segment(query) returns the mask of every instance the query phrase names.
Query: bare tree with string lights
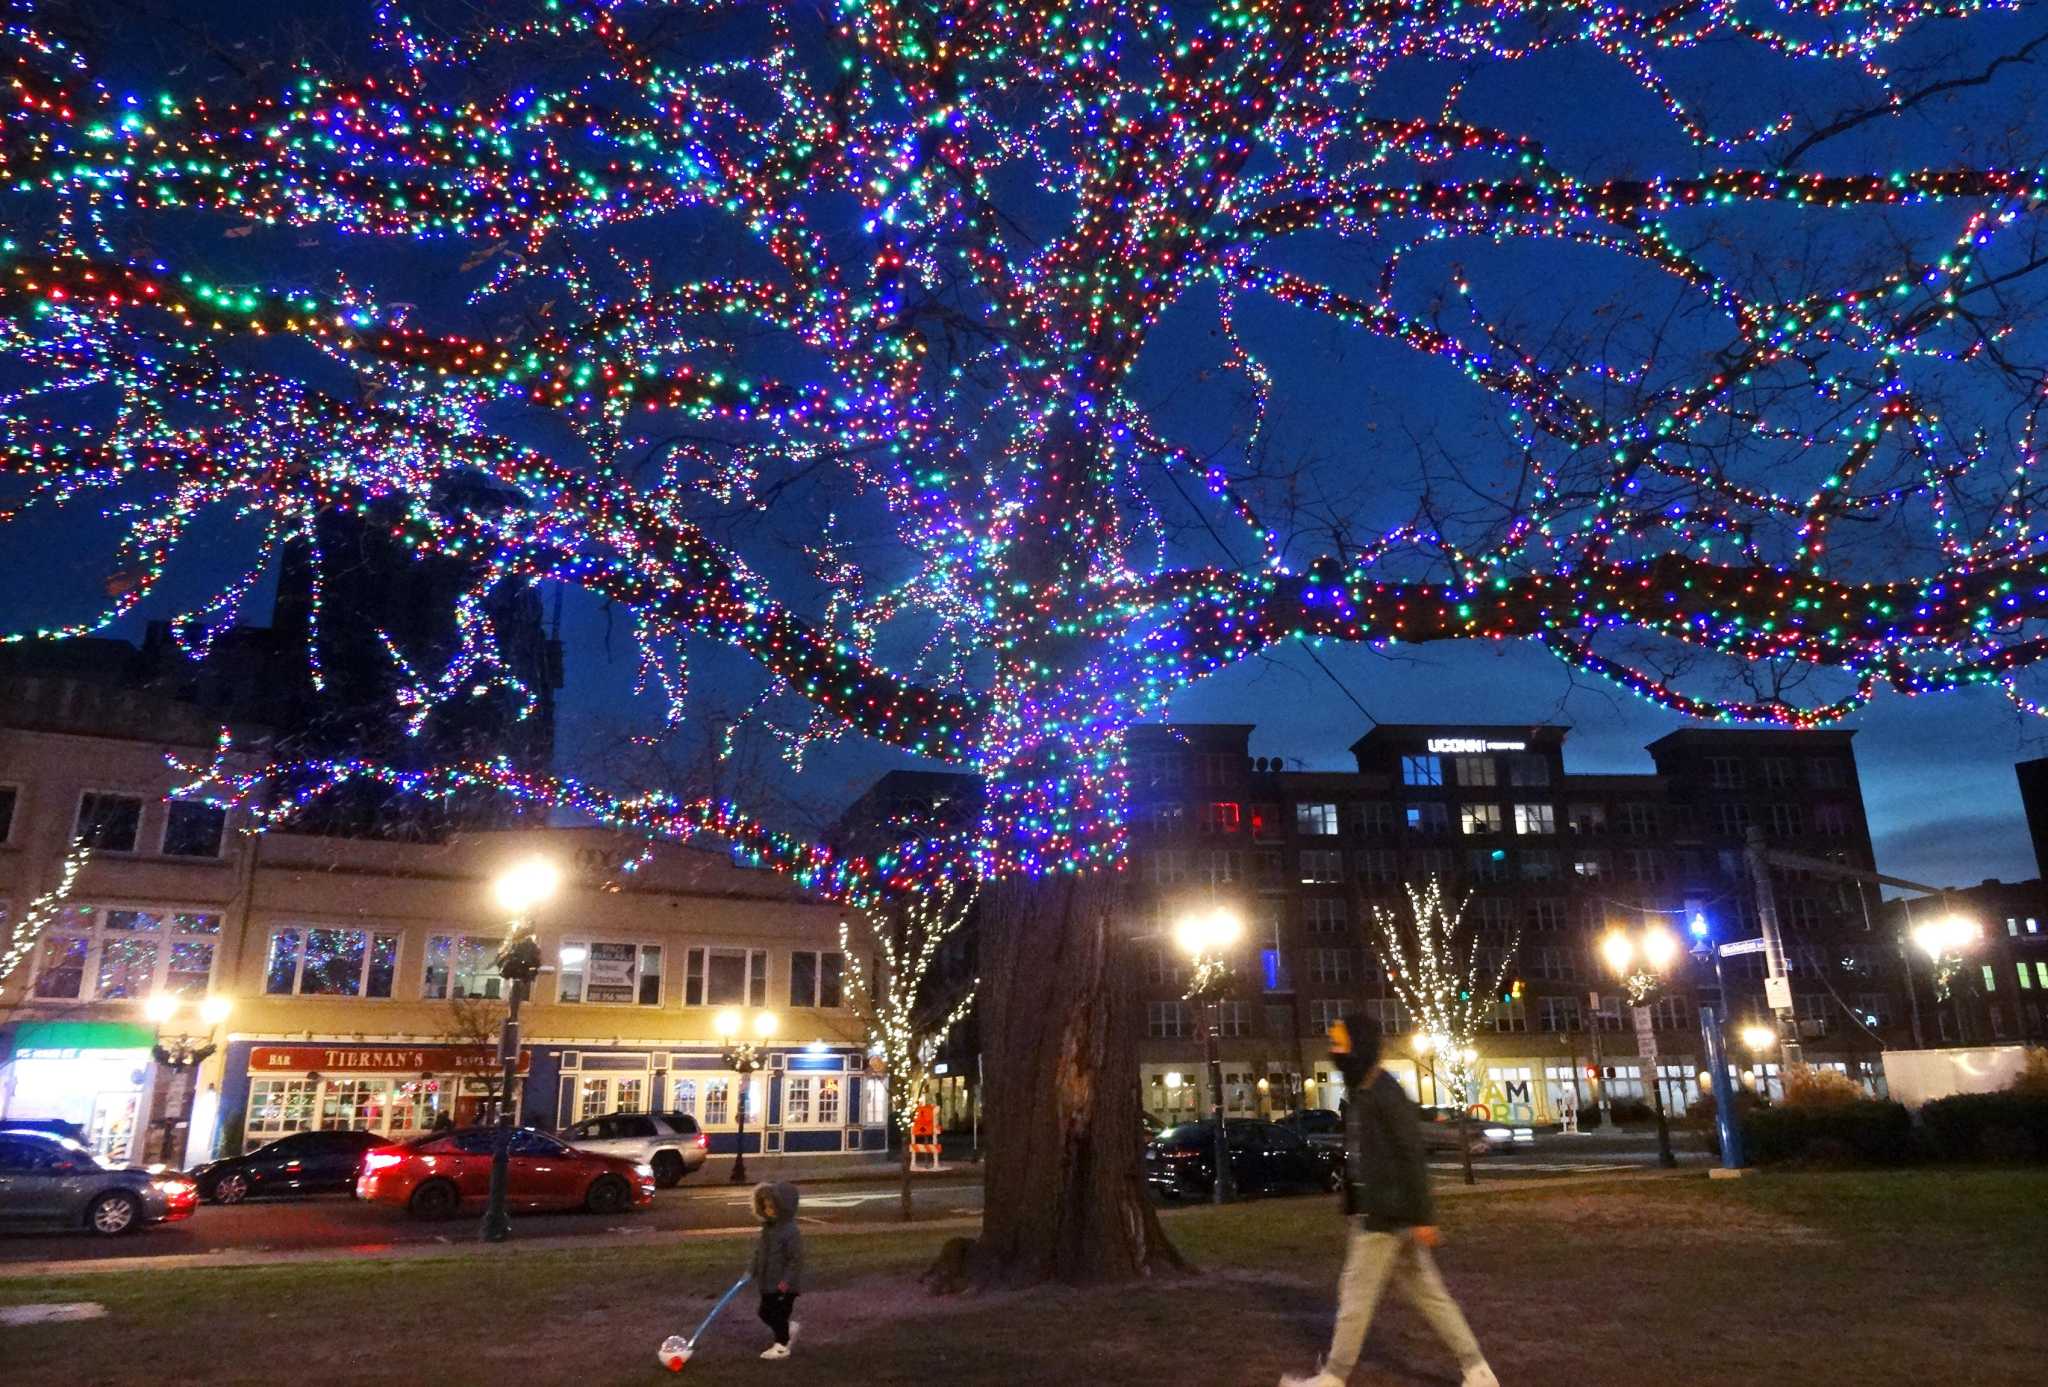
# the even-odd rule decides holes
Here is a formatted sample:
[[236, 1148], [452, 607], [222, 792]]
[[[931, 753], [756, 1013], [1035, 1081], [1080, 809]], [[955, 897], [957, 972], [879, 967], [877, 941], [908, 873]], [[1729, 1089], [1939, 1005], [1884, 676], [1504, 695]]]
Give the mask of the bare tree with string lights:
[[1407, 884], [1408, 910], [1406, 917], [1381, 907], [1374, 908], [1372, 937], [1392, 990], [1413, 1021], [1418, 1055], [1426, 1057], [1433, 1073], [1447, 1079], [1453, 1099], [1461, 1109], [1474, 1101], [1475, 1042], [1497, 1012], [1519, 940], [1517, 931], [1493, 960], [1475, 931], [1463, 926], [1464, 901], [1453, 907], [1434, 876], [1423, 885]]
[[[993, 1134], [976, 1274], [984, 1280], [1127, 1279], [1175, 1263], [1129, 1159], [1139, 1104], [1119, 870], [1127, 854], [1125, 731], [1211, 672], [1299, 644], [1522, 640], [1686, 715], [1800, 727], [1836, 720], [1877, 694], [2020, 685], [2048, 649], [2048, 572], [2038, 475], [2045, 148], [2025, 61], [2038, 40], [1989, 0], [1787, 1], [1766, 12], [1715, 3], [967, 0], [530, 1], [476, 11], [380, 3], [368, 52], [213, 73], [219, 55], [140, 16], [92, 53], [23, 7], [0, 33], [8, 70], [0, 137], [9, 237], [0, 247], [0, 523], [56, 534], [83, 511], [111, 530], [104, 602], [25, 615], [0, 639], [87, 634], [157, 600], [173, 555], [199, 548], [210, 591], [169, 614], [176, 639], [202, 655], [287, 547], [318, 549], [322, 516], [354, 515], [415, 552], [470, 560], [457, 656], [409, 681], [408, 724], [477, 697], [525, 698], [492, 624], [492, 593], [550, 583], [625, 615], [665, 735], [687, 716], [692, 658], [750, 671], [744, 727], [798, 757], [851, 738], [973, 771], [986, 783], [971, 872], [982, 884], [987, 1115]], [[730, 799], [524, 773], [489, 757], [419, 768], [340, 758], [209, 777], [272, 821], [337, 785], [368, 782], [408, 795], [495, 793], [660, 835], [709, 838], [857, 905], [928, 875], [928, 845], [851, 859], [769, 825]], [[1314, 421], [1325, 473], [1276, 477], [1289, 363], [1321, 348], [1367, 381]], [[1422, 441], [1458, 463], [1416, 465], [1378, 424], [1418, 404], [1469, 423]], [[1965, 17], [1987, 36], [1942, 74], [1921, 59]], [[1302, 495], [1341, 512], [1328, 537], [1287, 522]], [[314, 586], [308, 658], [334, 621]]]
[[972, 979], [949, 987], [943, 965], [948, 942], [956, 939], [973, 912], [978, 887], [971, 879], [940, 878], [927, 890], [902, 893], [859, 913], [859, 930], [849, 921], [840, 922], [846, 1003], [861, 1020], [872, 1051], [879, 1054], [885, 1068], [891, 1114], [904, 1138], [900, 1212], [906, 1221], [913, 1216], [911, 1135], [915, 1113], [929, 1092], [936, 1062], [948, 1038], [973, 1008], [976, 984]]

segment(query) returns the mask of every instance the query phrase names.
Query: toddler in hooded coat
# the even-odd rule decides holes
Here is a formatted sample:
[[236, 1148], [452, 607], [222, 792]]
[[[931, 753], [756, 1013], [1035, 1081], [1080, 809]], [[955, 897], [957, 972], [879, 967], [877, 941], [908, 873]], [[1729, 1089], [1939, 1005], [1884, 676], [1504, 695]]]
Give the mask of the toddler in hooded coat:
[[802, 1237], [795, 1219], [800, 1195], [794, 1184], [781, 1182], [756, 1186], [752, 1206], [763, 1227], [749, 1268], [760, 1293], [759, 1318], [771, 1328], [776, 1342], [760, 1355], [765, 1359], [788, 1358], [792, 1338], [797, 1328], [791, 1319], [795, 1299], [800, 1291], [804, 1251]]

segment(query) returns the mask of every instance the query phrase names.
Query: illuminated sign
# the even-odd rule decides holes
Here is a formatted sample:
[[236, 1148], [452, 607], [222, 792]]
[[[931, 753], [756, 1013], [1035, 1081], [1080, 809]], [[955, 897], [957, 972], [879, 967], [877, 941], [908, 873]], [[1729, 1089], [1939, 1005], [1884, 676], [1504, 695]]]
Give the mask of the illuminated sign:
[[1520, 752], [1526, 750], [1526, 743], [1521, 741], [1493, 741], [1477, 738], [1432, 738], [1427, 741], [1427, 751], [1434, 754], [1465, 754], [1498, 751]]

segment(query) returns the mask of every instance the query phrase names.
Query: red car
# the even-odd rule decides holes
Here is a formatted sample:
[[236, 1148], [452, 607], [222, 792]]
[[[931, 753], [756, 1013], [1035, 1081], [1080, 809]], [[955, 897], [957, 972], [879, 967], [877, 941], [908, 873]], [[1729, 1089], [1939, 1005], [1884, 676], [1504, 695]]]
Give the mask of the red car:
[[[464, 1205], [487, 1200], [494, 1146], [499, 1134], [496, 1128], [478, 1127], [424, 1136], [408, 1143], [372, 1149], [365, 1155], [355, 1190], [358, 1198], [402, 1206], [418, 1218], [443, 1218], [455, 1215]], [[657, 1186], [653, 1169], [644, 1163], [577, 1150], [536, 1129], [520, 1128], [513, 1131], [508, 1170], [508, 1204], [523, 1209], [585, 1209], [608, 1215], [651, 1204]]]

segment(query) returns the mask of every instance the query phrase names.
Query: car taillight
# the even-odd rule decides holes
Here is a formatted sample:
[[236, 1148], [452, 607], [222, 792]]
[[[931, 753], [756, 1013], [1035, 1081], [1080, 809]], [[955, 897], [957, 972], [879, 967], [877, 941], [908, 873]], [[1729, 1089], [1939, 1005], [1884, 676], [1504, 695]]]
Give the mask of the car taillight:
[[700, 1132], [695, 1139], [696, 1146], [701, 1150], [708, 1150], [708, 1136]]
[[368, 1153], [364, 1159], [362, 1170], [367, 1175], [402, 1163], [405, 1158], [403, 1153], [398, 1151], [375, 1150]]

